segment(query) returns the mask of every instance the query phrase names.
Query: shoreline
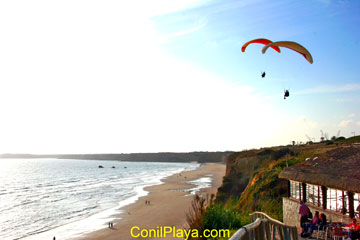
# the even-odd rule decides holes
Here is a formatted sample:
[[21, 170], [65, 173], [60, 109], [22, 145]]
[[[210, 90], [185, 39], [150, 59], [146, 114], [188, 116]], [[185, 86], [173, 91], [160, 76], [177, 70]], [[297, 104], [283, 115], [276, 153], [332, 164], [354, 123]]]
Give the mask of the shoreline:
[[[225, 174], [226, 165], [223, 163], [208, 163], [200, 165], [196, 170], [185, 171], [170, 176], [162, 180], [162, 184], [146, 187], [143, 189], [149, 193], [140, 198], [134, 203], [125, 206], [119, 209], [124, 213], [114, 216], [117, 220], [114, 224], [114, 228], [104, 228], [93, 232], [87, 233], [80, 237], [73, 238], [73, 240], [97, 240], [104, 239], [108, 240], [129, 239], [137, 239], [132, 237], [130, 231], [132, 227], [136, 226], [141, 229], [156, 229], [157, 227], [166, 226], [174, 227], [177, 229], [183, 229], [188, 227], [186, 220], [186, 215], [191, 205], [194, 195], [189, 195], [189, 190], [194, 188], [195, 184], [187, 183], [190, 181], [211, 177], [212, 181], [209, 187], [200, 189], [197, 193], [203, 195], [212, 193], [216, 194], [218, 188], [222, 183], [222, 179]], [[138, 237], [138, 239], [156, 239], [154, 238], [146, 238]], [[145, 201], [150, 201], [150, 204], [145, 204]], [[172, 238], [161, 238], [164, 239], [174, 239]]]
[[[55, 236], [58, 239], [71, 240], [85, 236], [93, 232], [106, 228], [108, 222], [117, 222], [123, 219], [125, 206], [135, 203], [139, 198], [148, 194], [145, 188], [157, 185], [162, 184], [164, 179], [176, 174], [186, 171], [191, 171], [199, 168], [202, 164], [197, 163], [172, 165], [172, 163], [166, 164], [167, 163], [144, 163], [140, 165], [136, 163], [113, 161], [110, 165], [117, 165], [115, 171], [111, 170], [106, 170], [109, 166], [105, 166], [105, 170], [100, 170], [108, 173], [104, 175], [111, 181], [106, 180], [106, 185], [111, 186], [112, 190], [109, 192], [113, 195], [107, 198], [107, 191], [100, 189], [93, 189], [93, 198], [97, 201], [110, 202], [112, 206], [100, 208], [99, 210], [76, 219], [72, 214], [64, 214], [65, 217], [68, 216], [69, 221], [58, 222], [47, 227], [39, 228], [39, 226], [27, 224], [27, 233], [19, 238], [26, 240], [51, 239]], [[89, 161], [87, 161], [94, 172], [98, 177], [97, 164], [102, 165], [105, 161], [98, 161], [99, 163], [93, 164]], [[94, 201], [88, 204], [79, 198], [79, 201], [85, 209], [94, 205]], [[77, 209], [67, 204], [65, 201], [62, 207], [66, 209]], [[18, 237], [15, 233], [14, 236], [6, 234], [6, 239], [10, 240]], [[92, 183], [97, 186], [102, 186], [101, 181]], [[137, 170], [137, 167], [144, 170], [142, 172]], [[46, 213], [46, 208], [43, 212], [40, 208], [39, 212]], [[127, 174], [126, 176], [122, 176], [124, 170]], [[123, 169], [124, 165], [130, 169]], [[62, 187], [65, 192], [67, 188]], [[146, 167], [147, 164], [153, 167]], [[115, 175], [120, 175], [120, 177], [115, 177]], [[129, 185], [124, 185], [127, 181]], [[38, 203], [37, 206], [43, 206]], [[48, 216], [42, 214], [39, 216]], [[23, 230], [18, 228], [19, 232]], [[164, 164], [167, 166], [162, 168]], [[159, 164], [159, 169], [156, 165]], [[114, 174], [114, 177], [109, 176]]]

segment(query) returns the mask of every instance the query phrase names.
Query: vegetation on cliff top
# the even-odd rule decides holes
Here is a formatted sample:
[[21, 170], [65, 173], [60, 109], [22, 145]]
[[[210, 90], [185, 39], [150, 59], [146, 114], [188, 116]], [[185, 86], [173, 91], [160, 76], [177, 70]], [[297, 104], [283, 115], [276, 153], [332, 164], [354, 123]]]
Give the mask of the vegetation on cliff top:
[[282, 220], [282, 199], [287, 193], [287, 182], [277, 177], [286, 166], [291, 166], [308, 158], [312, 158], [338, 146], [335, 144], [320, 143], [318, 144], [289, 146], [283, 147], [276, 147], [231, 154], [228, 159], [227, 164], [227, 173], [224, 178], [223, 185], [219, 188], [216, 201], [219, 203], [236, 210], [245, 217], [250, 213], [256, 211], [261, 211], [278, 220]]
[[[230, 154], [227, 159], [227, 168], [222, 185], [218, 190], [215, 202], [208, 208], [203, 213], [201, 217], [201, 228], [205, 228], [205, 223], [218, 222], [220, 218], [225, 220], [229, 216], [231, 216], [228, 224], [221, 221], [221, 226], [231, 226], [232, 230], [239, 227], [232, 222], [236, 219], [241, 225], [249, 224], [249, 213], [256, 211], [261, 211], [278, 220], [282, 221], [282, 198], [287, 195], [287, 185], [286, 181], [278, 178], [279, 174], [286, 166], [290, 166], [309, 158], [313, 158], [339, 146], [349, 144], [360, 141], [360, 136], [356, 136], [348, 139], [340, 138], [333, 140], [303, 145], [285, 146], [243, 151]], [[217, 228], [219, 224], [215, 224], [213, 228]], [[207, 223], [206, 228], [212, 228]], [[227, 213], [226, 217], [222, 216]]]

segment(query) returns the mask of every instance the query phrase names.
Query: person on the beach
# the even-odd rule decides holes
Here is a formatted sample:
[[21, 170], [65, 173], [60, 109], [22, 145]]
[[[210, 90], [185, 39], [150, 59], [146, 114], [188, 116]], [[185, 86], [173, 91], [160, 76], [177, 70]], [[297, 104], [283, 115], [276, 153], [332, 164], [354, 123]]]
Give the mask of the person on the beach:
[[56, 237], [54, 235], [53, 240], [56, 240]]

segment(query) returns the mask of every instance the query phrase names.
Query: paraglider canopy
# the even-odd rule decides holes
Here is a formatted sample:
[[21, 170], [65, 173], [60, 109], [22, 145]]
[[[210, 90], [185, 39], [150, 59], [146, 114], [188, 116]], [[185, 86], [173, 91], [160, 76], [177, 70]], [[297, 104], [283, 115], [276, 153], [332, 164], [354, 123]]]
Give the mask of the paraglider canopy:
[[[273, 42], [267, 39], [263, 38], [257, 38], [259, 39], [254, 39], [247, 42], [242, 46], [241, 51], [244, 52], [245, 52], [246, 49], [248, 45], [252, 44], [253, 43], [258, 43], [262, 44], [267, 45], [271, 43], [273, 43]], [[280, 48], [277, 46], [271, 46], [271, 48], [272, 48], [276, 51], [280, 53]]]
[[297, 52], [304, 56], [307, 61], [311, 64], [313, 63], [313, 59], [309, 51], [301, 45], [295, 42], [287, 41], [280, 41], [276, 42], [270, 43], [263, 47], [262, 52], [264, 55], [265, 53], [269, 47], [273, 47], [272, 48], [275, 46], [280, 47], [285, 47]]

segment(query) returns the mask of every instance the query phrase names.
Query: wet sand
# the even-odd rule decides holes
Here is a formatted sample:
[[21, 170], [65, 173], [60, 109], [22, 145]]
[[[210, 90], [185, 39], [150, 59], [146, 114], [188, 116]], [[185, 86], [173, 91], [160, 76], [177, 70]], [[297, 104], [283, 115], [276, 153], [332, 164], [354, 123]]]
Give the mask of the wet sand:
[[[211, 173], [213, 179], [211, 187], [201, 189], [198, 193], [204, 195], [213, 193], [216, 194], [218, 187], [221, 186], [223, 177], [225, 173], [226, 164], [214, 163], [208, 163], [195, 170], [173, 175], [163, 180], [164, 184], [148, 187], [144, 189], [150, 192], [148, 195], [141, 198], [136, 202], [121, 209], [125, 211], [120, 216], [122, 219], [111, 229], [107, 228], [96, 231], [76, 239], [87, 240], [118, 240], [137, 239], [141, 240], [148, 239], [181, 239], [179, 238], [173, 238], [168, 234], [167, 238], [152, 237], [132, 237], [130, 232], [133, 227], [138, 226], [132, 230], [134, 234], [139, 234], [142, 229], [154, 229], [159, 231], [160, 227], [175, 227], [176, 230], [181, 229], [188, 228], [186, 220], [186, 214], [190, 208], [194, 195], [186, 196], [190, 193], [186, 190], [195, 186], [186, 182], [209, 176]], [[145, 204], [146, 199], [151, 204]]]

